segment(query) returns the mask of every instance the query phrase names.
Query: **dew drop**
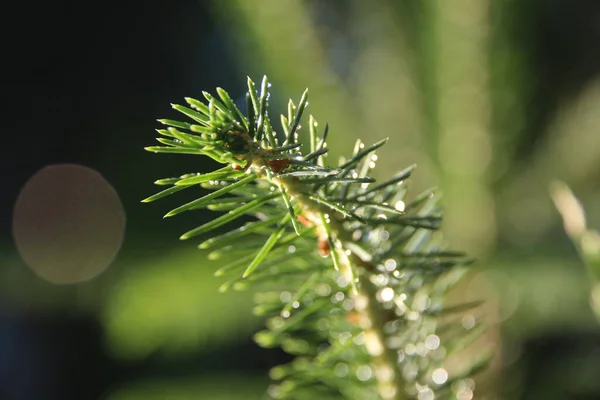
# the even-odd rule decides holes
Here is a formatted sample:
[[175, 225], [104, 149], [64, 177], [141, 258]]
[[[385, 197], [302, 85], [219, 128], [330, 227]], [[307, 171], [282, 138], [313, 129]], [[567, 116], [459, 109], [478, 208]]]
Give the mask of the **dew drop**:
[[425, 344], [428, 349], [430, 350], [434, 350], [438, 348], [440, 344], [440, 339], [437, 335], [431, 334], [432, 335], [427, 336], [425, 340]]
[[336, 282], [338, 286], [342, 288], [347, 286], [349, 282], [348, 281], [348, 280], [345, 276], [341, 275], [337, 278]]
[[357, 378], [361, 381], [363, 381], [363, 382], [368, 380], [372, 377], [373, 373], [372, 369], [368, 366], [366, 365], [362, 365], [364, 366], [359, 367], [356, 373]]
[[382, 274], [380, 274], [373, 276], [371, 279], [373, 283], [383, 286], [388, 284], [389, 280], [389, 279], [386, 275]]
[[348, 298], [349, 299], [344, 300], [342, 307], [345, 309], [343, 310], [349, 311], [353, 310], [354, 306], [354, 302], [352, 299]]
[[467, 315], [462, 318], [462, 325], [465, 329], [469, 330], [471, 329], [475, 326], [476, 322], [475, 318], [471, 315]]
[[420, 389], [418, 393], [418, 400], [433, 400], [435, 397], [434, 393], [430, 388], [426, 387], [421, 389]]
[[471, 400], [473, 397], [473, 391], [469, 389], [465, 389], [458, 392], [457, 393], [457, 399], [460, 400]]
[[280, 295], [280, 300], [285, 303], [289, 302], [291, 300], [292, 296], [292, 294], [291, 293], [287, 291], [283, 291]]
[[416, 347], [416, 353], [420, 356], [424, 357], [428, 354], [429, 350], [424, 343], [418, 343]]
[[400, 200], [398, 201], [397, 201], [394, 207], [397, 211], [403, 212], [405, 209], [405, 205], [404, 201]]
[[343, 292], [336, 292], [332, 297], [332, 301], [335, 303], [342, 301], [343, 301], [345, 296]]
[[334, 374], [339, 377], [346, 377], [349, 371], [348, 365], [344, 363], [338, 363], [334, 368]]
[[447, 381], [448, 377], [448, 372], [443, 368], [439, 368], [435, 370], [434, 370], [432, 374], [432, 379], [435, 383], [439, 385], [443, 384]]
[[331, 288], [329, 285], [325, 284], [319, 284], [315, 289], [315, 291], [318, 295], [323, 296], [328, 296], [331, 292]]
[[389, 259], [384, 262], [384, 266], [387, 271], [394, 271], [396, 268], [397, 264], [395, 260], [393, 259]]
[[362, 332], [353, 338], [353, 342], [357, 345], [363, 345], [365, 342], [365, 334]]
[[342, 345], [345, 345], [348, 341], [352, 339], [352, 337], [351, 333], [347, 332], [343, 332], [339, 337], [339, 340]]
[[390, 301], [393, 299], [394, 295], [394, 291], [393, 289], [389, 287], [386, 287], [382, 289], [379, 294], [380, 299], [385, 302]]

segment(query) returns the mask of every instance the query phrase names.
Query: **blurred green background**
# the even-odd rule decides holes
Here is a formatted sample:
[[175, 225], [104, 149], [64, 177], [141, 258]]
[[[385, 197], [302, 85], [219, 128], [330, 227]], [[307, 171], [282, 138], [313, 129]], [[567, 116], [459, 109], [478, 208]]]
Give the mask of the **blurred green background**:
[[[3, 73], [5, 144], [0, 162], [4, 170], [0, 240], [0, 399], [261, 399], [268, 383], [267, 368], [288, 359], [281, 352], [260, 350], [250, 339], [263, 323], [252, 315], [252, 293], [216, 293], [221, 282], [211, 274], [224, 260], [208, 260], [193, 242], [178, 242], [178, 234], [214, 216], [192, 213], [186, 218], [160, 219], [165, 212], [200, 192], [183, 194], [145, 206], [138, 202], [156, 191], [154, 179], [213, 169], [211, 161], [191, 156], [152, 155], [141, 150], [153, 142], [156, 118], [174, 117], [169, 105], [221, 86], [241, 101], [247, 74], [258, 80], [266, 73], [273, 84], [271, 106], [281, 112], [290, 96], [297, 100], [305, 86], [310, 88], [310, 113], [330, 126], [331, 159], [349, 153], [357, 136], [369, 143], [388, 136], [391, 140], [379, 153], [378, 178], [384, 178], [412, 163], [419, 164], [412, 183], [413, 193], [437, 184], [444, 193], [445, 230], [450, 246], [468, 251], [479, 259], [474, 275], [464, 288], [475, 297], [485, 291], [499, 307], [491, 319], [498, 356], [484, 395], [488, 399], [600, 399], [600, 330], [587, 301], [590, 283], [548, 195], [548, 183], [557, 178], [567, 183], [583, 203], [590, 227], [600, 227], [600, 3], [589, 0], [217, 0], [213, 1], [78, 3], [69, 1], [13, 3], [2, 14]], [[73, 172], [68, 167], [27, 198], [25, 183], [46, 166], [71, 163], [86, 167], [84, 182], [97, 171], [103, 178], [98, 184], [68, 186]], [[66, 255], [101, 260], [84, 276], [60, 263]], [[103, 186], [112, 202], [77, 201], [78, 195], [89, 190], [91, 200]], [[43, 265], [38, 268], [26, 252], [34, 237]], [[109, 238], [117, 244], [101, 254], [93, 253]], [[52, 257], [52, 269], [39, 272]], [[66, 197], [54, 198], [51, 194], [62, 190]], [[33, 210], [42, 215], [29, 222]], [[68, 228], [60, 217], [71, 217]]]

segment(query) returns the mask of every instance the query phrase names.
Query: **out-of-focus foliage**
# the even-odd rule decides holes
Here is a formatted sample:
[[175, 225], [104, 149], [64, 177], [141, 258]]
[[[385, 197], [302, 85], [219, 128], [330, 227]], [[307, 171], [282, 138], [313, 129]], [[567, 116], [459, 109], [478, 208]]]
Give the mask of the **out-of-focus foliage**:
[[221, 400], [258, 400], [263, 398], [265, 385], [268, 383], [264, 376], [253, 377], [248, 375], [243, 376], [227, 374], [215, 375], [210, 374], [186, 380], [179, 379], [167, 380], [142, 381], [132, 385], [121, 387], [113, 393], [106, 396], [102, 400], [163, 400], [167, 399], [180, 400], [196, 400], [200, 399]]
[[[213, 348], [223, 347], [234, 341], [246, 338], [258, 327], [260, 322], [252, 313], [251, 294], [237, 292], [227, 296], [218, 294], [219, 280], [212, 276], [217, 264], [208, 260], [194, 247], [170, 252], [152, 259], [137, 259], [125, 264], [127, 268], [119, 282], [111, 288], [104, 311], [104, 319], [110, 347], [116, 356], [130, 358], [146, 357], [159, 350], [168, 354], [188, 354], [206, 346]], [[224, 261], [219, 259], [219, 266]]]

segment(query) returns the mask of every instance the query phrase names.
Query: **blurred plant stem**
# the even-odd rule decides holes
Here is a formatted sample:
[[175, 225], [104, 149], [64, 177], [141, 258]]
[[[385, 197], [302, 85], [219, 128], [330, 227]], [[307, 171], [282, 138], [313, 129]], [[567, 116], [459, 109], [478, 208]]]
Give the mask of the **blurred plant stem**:
[[398, 23], [397, 18], [407, 13], [406, 4], [395, 4], [389, 1], [373, 2], [357, 1], [352, 3], [350, 24], [356, 27], [354, 45], [358, 50], [352, 64], [349, 80], [355, 85], [353, 96], [361, 112], [360, 116], [365, 125], [370, 127], [369, 135], [376, 135], [378, 139], [388, 136], [392, 137], [392, 146], [383, 149], [381, 153], [386, 169], [397, 170], [407, 163], [418, 163], [419, 173], [423, 180], [433, 181], [434, 177], [431, 160], [426, 150], [427, 142], [422, 132], [422, 102], [419, 85], [415, 77], [417, 67], [417, 56], [411, 47], [408, 34], [409, 28]]
[[445, 232], [454, 245], [480, 256], [487, 254], [495, 240], [496, 232], [494, 217], [494, 205], [487, 172], [492, 162], [493, 152], [490, 134], [490, 119], [491, 107], [488, 83], [489, 75], [487, 40], [489, 29], [489, 2], [484, 0], [461, 0], [451, 2], [439, 0], [425, 3], [426, 31], [422, 45], [426, 50], [427, 64], [434, 65], [428, 70], [431, 75], [427, 79], [433, 82], [427, 98], [432, 112], [429, 119], [429, 139], [434, 145], [436, 152], [432, 155], [437, 161], [439, 177], [447, 206], [445, 210], [446, 214]]
[[588, 85], [578, 96], [569, 102], [555, 115], [544, 140], [539, 143], [532, 152], [527, 163], [522, 165], [511, 181], [498, 190], [499, 203], [519, 206], [504, 207], [499, 210], [499, 221], [502, 221], [502, 230], [511, 234], [507, 238], [519, 246], [528, 247], [543, 233], [551, 229], [554, 212], [552, 204], [547, 195], [547, 182], [554, 179], [570, 182], [570, 187], [586, 189], [588, 196], [593, 189], [593, 182], [597, 182], [600, 169], [600, 141], [598, 141], [597, 129], [600, 119], [600, 79]]
[[581, 259], [586, 267], [591, 283], [590, 305], [595, 314], [600, 320], [600, 236], [597, 231], [587, 228], [585, 214], [582, 206], [567, 185], [562, 182], [556, 181], [551, 184], [550, 189], [550, 193], [553, 201], [562, 218], [565, 231], [573, 242], [578, 252]]

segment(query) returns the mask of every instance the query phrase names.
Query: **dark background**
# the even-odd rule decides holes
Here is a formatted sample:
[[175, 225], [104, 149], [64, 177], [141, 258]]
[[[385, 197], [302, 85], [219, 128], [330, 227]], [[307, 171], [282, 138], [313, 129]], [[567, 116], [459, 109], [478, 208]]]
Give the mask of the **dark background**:
[[[3, 176], [0, 204], [0, 399], [82, 399], [189, 398], [260, 398], [269, 367], [286, 359], [281, 353], [262, 351], [252, 344], [251, 335], [262, 324], [250, 316], [249, 294], [218, 295], [211, 274], [215, 265], [196, 252], [194, 244], [175, 240], [190, 224], [185, 219], [161, 220], [169, 205], [182, 203], [185, 196], [146, 206], [138, 202], [155, 190], [151, 183], [157, 178], [207, 170], [215, 166], [203, 158], [148, 154], [141, 149], [153, 143], [156, 117], [173, 117], [169, 104], [222, 85], [235, 99], [243, 95], [246, 75], [271, 74], [280, 99], [272, 102], [277, 108], [290, 96], [299, 96], [297, 86], [318, 86], [312, 112], [322, 117], [348, 115], [353, 108], [318, 100], [329, 84], [320, 84], [318, 72], [326, 66], [351, 96], [359, 96], [357, 75], [369, 82], [369, 71], [351, 73], [353, 60], [373, 44], [406, 58], [423, 106], [425, 121], [440, 90], [427, 83], [430, 55], [436, 52], [431, 36], [430, 8], [416, 1], [386, 2], [372, 9], [357, 1], [289, 1], [304, 10], [317, 39], [285, 38], [283, 23], [293, 24], [294, 15], [276, 16], [281, 7], [270, 2], [250, 1], [251, 8], [237, 1], [213, 2], [205, 1], [93, 3], [69, 1], [47, 2], [10, 2], [1, 13], [3, 121], [4, 143], [0, 160]], [[553, 131], [557, 116], [591, 90], [600, 69], [600, 3], [593, 1], [491, 1], [486, 2], [489, 28], [484, 54], [488, 59], [488, 97], [492, 104], [488, 136], [504, 164], [488, 175], [486, 187], [498, 201], [496, 232], [479, 268], [502, 272], [510, 284], [497, 288], [501, 300], [513, 296], [512, 287], [521, 293], [515, 309], [498, 328], [503, 334], [504, 350], [517, 354], [497, 375], [499, 396], [510, 399], [600, 399], [600, 340], [596, 323], [587, 307], [585, 274], [555, 215], [547, 213], [532, 221], [544, 229], [520, 233], [503, 218], [516, 208], [535, 207], [547, 193], [523, 194], [524, 201], [504, 202], [503, 190], [532, 167], [531, 183], [543, 174], [545, 162], [553, 164], [552, 137], [572, 134]], [[127, 215], [126, 233], [119, 255], [109, 269], [93, 280], [75, 285], [55, 285], [38, 277], [19, 258], [11, 232], [14, 205], [25, 182], [42, 167], [72, 162], [98, 171], [116, 190]], [[563, 178], [579, 192], [590, 215], [590, 225], [600, 222], [600, 162], [592, 162]], [[391, 29], [371, 38], [356, 21], [383, 18], [379, 6], [391, 12], [384, 19]], [[445, 186], [453, 180], [434, 170], [441, 167], [434, 159], [427, 187], [440, 175]], [[322, 45], [320, 56], [300, 50], [313, 39]], [[593, 93], [584, 97], [600, 116], [600, 95]], [[400, 138], [389, 146], [403, 146], [403, 126], [384, 134]], [[268, 24], [274, 43], [265, 42], [257, 28]], [[424, 129], [411, 134], [429, 136], [429, 145], [435, 147], [439, 137]], [[596, 136], [599, 125], [589, 124], [586, 138]], [[528, 295], [549, 307], [531, 308]], [[457, 5], [455, 12], [469, 15], [471, 9]], [[575, 143], [570, 156], [576, 158], [579, 151]], [[297, 82], [308, 73], [312, 82]], [[351, 146], [339, 140], [341, 152]], [[278, 50], [288, 40], [287, 53]], [[396, 76], [391, 62], [390, 77]]]

